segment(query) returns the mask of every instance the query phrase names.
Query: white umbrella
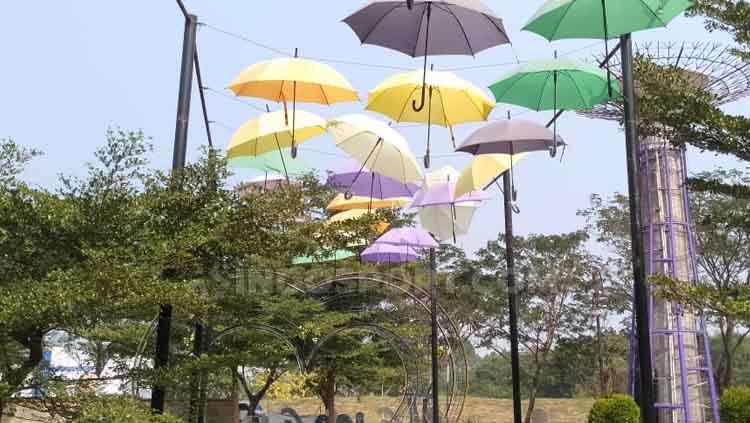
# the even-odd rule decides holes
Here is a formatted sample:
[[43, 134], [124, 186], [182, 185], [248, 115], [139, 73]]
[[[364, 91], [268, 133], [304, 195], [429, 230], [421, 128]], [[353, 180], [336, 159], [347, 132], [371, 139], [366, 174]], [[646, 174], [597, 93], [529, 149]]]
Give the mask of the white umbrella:
[[404, 137], [385, 123], [364, 115], [347, 115], [328, 121], [328, 130], [334, 138], [338, 147], [357, 160], [363, 166], [378, 174], [392, 178], [406, 184], [420, 181], [423, 176], [421, 169]]
[[468, 233], [475, 213], [481, 202], [464, 202], [456, 204], [450, 204], [421, 207], [418, 214], [421, 225], [435, 236], [441, 240], [451, 239]]

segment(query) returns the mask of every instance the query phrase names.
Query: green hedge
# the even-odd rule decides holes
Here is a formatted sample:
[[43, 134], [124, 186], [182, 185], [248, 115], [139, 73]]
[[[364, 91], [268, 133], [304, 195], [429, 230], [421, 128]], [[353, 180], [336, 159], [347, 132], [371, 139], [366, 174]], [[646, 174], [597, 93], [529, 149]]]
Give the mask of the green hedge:
[[597, 400], [594, 404], [590, 412], [588, 419], [588, 423], [640, 423], [640, 409], [631, 396], [621, 395], [614, 395], [608, 398]]
[[83, 406], [81, 416], [73, 421], [76, 423], [182, 423], [182, 419], [166, 414], [157, 416], [153, 415], [147, 404], [139, 400], [132, 398], [111, 396], [111, 397], [104, 396], [86, 402]]
[[741, 388], [728, 388], [724, 391], [720, 401], [720, 414], [722, 423], [746, 423], [750, 421], [750, 388], [745, 387]]

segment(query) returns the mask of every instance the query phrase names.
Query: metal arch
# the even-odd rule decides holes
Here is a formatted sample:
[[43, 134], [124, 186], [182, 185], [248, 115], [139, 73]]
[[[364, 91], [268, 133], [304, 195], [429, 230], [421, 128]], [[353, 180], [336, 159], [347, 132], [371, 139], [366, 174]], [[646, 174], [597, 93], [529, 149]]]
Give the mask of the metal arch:
[[[404, 381], [405, 391], [401, 401], [389, 421], [394, 423], [403, 420], [403, 411], [409, 409], [413, 402], [415, 402], [416, 392], [421, 386], [421, 375], [419, 366], [410, 366], [409, 364], [418, 362], [418, 357], [415, 356], [405, 339], [397, 334], [377, 324], [357, 323], [339, 328], [328, 334], [318, 341], [308, 356], [306, 363], [307, 368], [310, 368], [319, 351], [332, 338], [344, 332], [361, 329], [370, 331], [383, 337], [398, 355], [404, 370]], [[416, 383], [412, 385], [410, 377], [411, 370], [413, 371]]]
[[[148, 340], [156, 328], [159, 316], [158, 315], [153, 319], [152, 319], [148, 328], [145, 332], [143, 336], [140, 341], [136, 351], [136, 360], [130, 370], [140, 368], [143, 362], [144, 353], [147, 345], [148, 345]], [[131, 386], [132, 395], [137, 396], [139, 388], [138, 388], [137, 384], [133, 382]]]
[[[468, 391], [468, 364], [463, 343], [459, 335], [458, 327], [443, 307], [438, 305], [440, 318], [448, 321], [448, 330], [442, 322], [437, 325], [446, 344], [457, 344], [459, 348], [451, 348], [449, 352], [456, 352], [461, 354], [462, 358], [460, 362], [455, 362], [455, 357], [451, 355], [448, 365], [451, 369], [450, 392], [444, 414], [444, 421], [449, 422], [458, 422], [462, 413], [465, 403], [465, 397]], [[429, 293], [420, 287], [404, 279], [386, 274], [370, 272], [371, 273], [351, 273], [339, 275], [331, 279], [323, 281], [308, 290], [311, 295], [322, 286], [338, 283], [344, 285], [351, 284], [355, 281], [360, 281], [381, 284], [404, 293], [429, 314], [430, 309], [424, 298], [430, 299]], [[350, 292], [344, 292], [325, 298], [317, 298], [325, 304], [351, 294]], [[411, 290], [405, 288], [396, 283], [408, 286]], [[463, 376], [462, 380], [455, 380], [459, 376]], [[458, 369], [458, 365], [463, 365], [462, 369]], [[457, 389], [462, 391], [459, 396]]]
[[270, 334], [281, 340], [285, 343], [292, 349], [299, 368], [302, 373], [306, 372], [306, 361], [300, 356], [300, 348], [293, 340], [277, 329], [269, 325], [261, 323], [249, 323], [230, 327], [220, 332], [214, 337], [213, 337], [208, 345], [209, 350], [213, 344], [220, 339], [229, 334], [240, 329], [253, 329]]
[[[636, 47], [637, 53], [646, 57], [660, 65], [675, 67], [704, 78], [696, 81], [700, 87], [712, 93], [715, 98], [715, 105], [720, 106], [750, 96], [750, 61], [746, 61], [732, 54], [729, 46], [713, 42], [696, 42], [687, 44], [683, 42], [665, 41], [639, 43]], [[611, 101], [588, 110], [577, 111], [577, 113], [587, 117], [611, 120], [620, 120], [623, 112], [620, 104]], [[620, 58], [614, 56], [610, 61], [613, 75], [621, 79], [616, 69], [620, 67]]]
[[[299, 294], [307, 295], [307, 291], [301, 288], [294, 283], [296, 279], [284, 273], [278, 271], [272, 270], [258, 270], [252, 267], [243, 267], [238, 270], [244, 274], [242, 275], [249, 275], [253, 274], [266, 276], [267, 275], [271, 275], [277, 277], [286, 287]], [[234, 284], [236, 290], [238, 287], [239, 281], [235, 279]]]

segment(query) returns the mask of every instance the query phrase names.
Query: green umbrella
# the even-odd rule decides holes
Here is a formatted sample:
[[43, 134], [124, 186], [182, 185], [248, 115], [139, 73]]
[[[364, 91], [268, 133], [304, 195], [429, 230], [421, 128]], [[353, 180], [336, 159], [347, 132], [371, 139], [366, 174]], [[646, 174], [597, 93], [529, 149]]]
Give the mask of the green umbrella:
[[293, 259], [293, 264], [296, 265], [327, 262], [343, 260], [357, 255], [352, 252], [347, 250], [336, 250], [336, 251], [327, 255], [321, 256], [303, 256], [297, 257]]
[[[608, 87], [619, 96], [620, 88], [618, 84], [612, 81], [608, 82], [606, 72], [590, 64], [564, 59], [532, 61], [520, 66], [489, 87], [497, 102], [517, 105], [538, 111], [563, 109], [570, 110], [588, 109], [610, 100]], [[557, 152], [553, 146], [552, 156]]]
[[265, 172], [272, 172], [293, 175], [301, 175], [311, 172], [310, 167], [300, 159], [293, 159], [288, 151], [286, 149], [278, 151], [273, 151], [256, 156], [241, 156], [232, 158], [228, 160], [228, 166], [235, 168], [255, 169]]
[[607, 39], [638, 31], [665, 26], [673, 19], [693, 4], [692, 0], [548, 0], [536, 13], [522, 29], [536, 33], [550, 41], [562, 39]]

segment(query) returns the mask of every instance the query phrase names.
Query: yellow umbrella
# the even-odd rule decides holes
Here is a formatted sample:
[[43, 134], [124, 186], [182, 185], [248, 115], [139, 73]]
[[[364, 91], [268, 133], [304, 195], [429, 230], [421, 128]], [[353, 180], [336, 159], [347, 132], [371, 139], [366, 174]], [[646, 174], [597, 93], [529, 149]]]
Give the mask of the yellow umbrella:
[[[330, 223], [342, 222], [348, 220], [358, 219], [369, 214], [373, 213], [373, 211], [365, 209], [351, 209], [334, 215], [329, 218], [328, 221]], [[384, 232], [390, 225], [389, 223], [385, 222], [380, 222], [373, 225], [373, 229], [380, 234]]]
[[[527, 153], [523, 153], [512, 156], [505, 154], [484, 154], [475, 156], [471, 162], [462, 172], [457, 181], [454, 193], [455, 198], [459, 198], [473, 191], [482, 190], [496, 178], [500, 175], [508, 170], [519, 161], [525, 157]], [[512, 164], [510, 158], [513, 157]]]
[[[291, 147], [292, 143], [292, 128], [285, 120], [283, 111], [278, 111], [263, 114], [246, 122], [235, 132], [230, 140], [226, 157], [230, 159], [242, 156], [256, 156], [273, 151]], [[300, 143], [313, 137], [323, 134], [326, 130], [326, 120], [314, 114], [301, 110], [296, 113], [297, 126], [294, 130], [294, 139]]]
[[[347, 80], [333, 68], [325, 64], [310, 60], [298, 58], [295, 50], [295, 58], [283, 58], [264, 61], [252, 65], [243, 71], [229, 84], [229, 88], [238, 96], [244, 96], [260, 98], [283, 103], [287, 122], [287, 103], [291, 100], [293, 109], [292, 116], [292, 128], [295, 128], [296, 102], [302, 102], [324, 104], [329, 105], [340, 102], [359, 101], [358, 94]], [[292, 130], [292, 156], [296, 158], [296, 150], [294, 132]]]
[[405, 197], [400, 197], [381, 199], [374, 198], [363, 196], [355, 196], [348, 200], [346, 199], [344, 194], [338, 194], [328, 205], [326, 209], [332, 212], [337, 212], [355, 209], [368, 209], [373, 210], [385, 208], [390, 208], [401, 207], [409, 203], [412, 199]]
[[[495, 102], [481, 89], [449, 72], [431, 71], [424, 75], [423, 70], [397, 74], [385, 80], [369, 93], [366, 109], [383, 114], [398, 122], [426, 123], [428, 127], [427, 152], [424, 165], [429, 168], [430, 136], [429, 126], [434, 123], [451, 129], [451, 138], [454, 139], [452, 129], [453, 125], [469, 122], [485, 121], [495, 106]], [[420, 102], [423, 77], [428, 90], [427, 105], [418, 111], [411, 104]]]

